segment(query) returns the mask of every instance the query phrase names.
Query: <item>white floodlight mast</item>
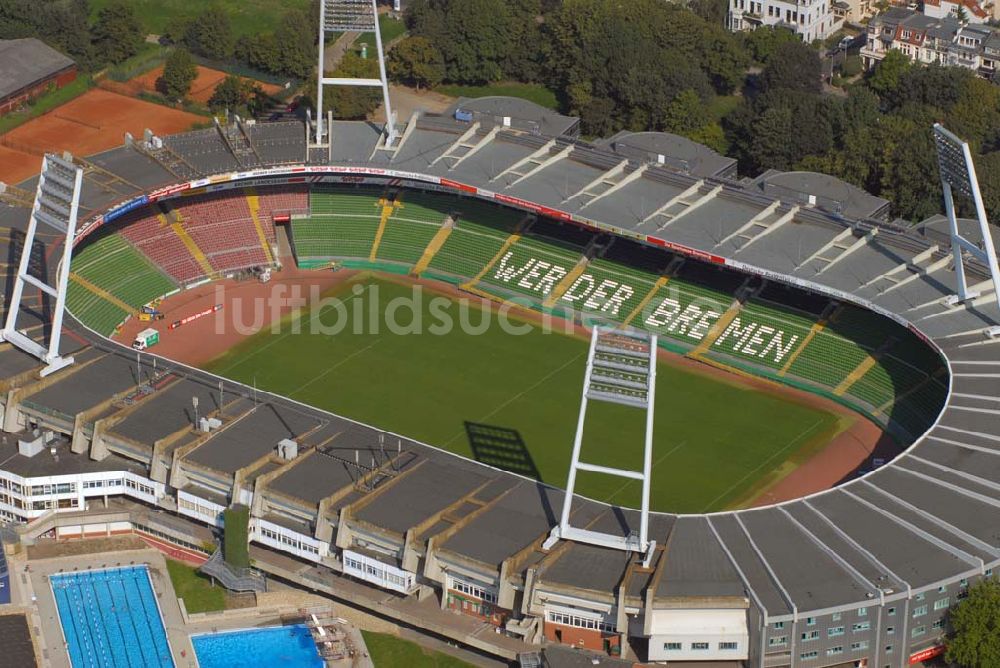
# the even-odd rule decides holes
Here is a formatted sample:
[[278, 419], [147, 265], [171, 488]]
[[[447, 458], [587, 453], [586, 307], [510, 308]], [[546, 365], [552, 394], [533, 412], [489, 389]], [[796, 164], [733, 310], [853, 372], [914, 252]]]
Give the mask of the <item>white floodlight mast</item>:
[[[14, 283], [3, 329], [0, 338], [46, 363], [40, 375], [45, 376], [73, 363], [73, 357], [64, 358], [59, 354], [66, 299], [82, 184], [83, 171], [70, 161], [47, 153], [44, 159], [34, 202]], [[25, 284], [32, 286], [54, 299], [51, 327], [47, 348], [17, 329], [17, 321], [21, 310]], [[42, 222], [63, 234], [63, 251], [54, 286], [31, 274], [31, 258], [38, 226]]]
[[[376, 0], [320, 0], [318, 47], [317, 91], [316, 127], [315, 144], [319, 146], [324, 145], [324, 134], [331, 132], [332, 128], [328, 127], [324, 128], [324, 86], [360, 86], [381, 88], [386, 115], [385, 148], [393, 148], [397, 135], [390, 99], [383, 45], [379, 23]], [[342, 77], [334, 78], [325, 76], [325, 39], [328, 31], [351, 32], [371, 32], [375, 34], [379, 73], [379, 79]], [[335, 16], [346, 17], [345, 21], [335, 18], [333, 24], [328, 25], [328, 14], [336, 11], [339, 7], [342, 11]]]
[[[945, 206], [948, 222], [955, 268], [957, 288], [957, 302], [963, 302], [979, 297], [979, 292], [970, 292], [965, 273], [965, 262], [963, 251], [984, 263], [990, 272], [996, 304], [1000, 307], [1000, 273], [997, 256], [970, 149], [967, 143], [938, 123], [933, 126]], [[962, 235], [959, 229], [954, 200], [954, 189], [972, 199], [982, 239], [982, 248]], [[1000, 334], [1000, 328], [991, 328], [991, 334]]]
[[[595, 326], [592, 332], [577, 427], [567, 480], [567, 487], [559, 522], [543, 545], [547, 550], [560, 539], [570, 540], [629, 551], [645, 552], [647, 562], [651, 555], [656, 542], [649, 540], [649, 514], [654, 418], [657, 338], [646, 334], [640, 335]], [[638, 537], [626, 537], [573, 527], [570, 521], [577, 471], [586, 471], [639, 481], [643, 484]], [[634, 471], [588, 463], [580, 460], [588, 405], [590, 399], [624, 404], [645, 410], [645, 433], [642, 471]], [[614, 343], [601, 342], [602, 335], [635, 339], [631, 343], [649, 347], [644, 359], [635, 357], [636, 350], [624, 350], [632, 356], [632, 364], [625, 367], [618, 366], [612, 361], [597, 359], [600, 353], [614, 353]], [[637, 388], [634, 380], [614, 380], [614, 374], [621, 370], [645, 376], [645, 382]], [[639, 390], [638, 396], [629, 392]]]

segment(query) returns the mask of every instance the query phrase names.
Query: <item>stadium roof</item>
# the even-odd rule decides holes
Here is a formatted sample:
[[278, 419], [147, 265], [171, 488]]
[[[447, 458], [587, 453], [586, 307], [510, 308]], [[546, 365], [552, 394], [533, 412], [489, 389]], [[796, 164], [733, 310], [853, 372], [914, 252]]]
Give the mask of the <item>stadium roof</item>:
[[[469, 111], [494, 118], [496, 123], [501, 124], [503, 118], [509, 118], [512, 127], [516, 127], [520, 124], [526, 124], [535, 129], [541, 134], [548, 136], [559, 136], [572, 133], [579, 123], [579, 118], [564, 115], [525, 99], [506, 96], [489, 96], [477, 98], [461, 98], [445, 113], [453, 117], [457, 110]], [[529, 129], [527, 126], [519, 129]]]
[[52, 76], [74, 65], [74, 61], [35, 38], [26, 38], [11, 40], [0, 40], [0, 62], [3, 66], [0, 70], [0, 100], [5, 98], [40, 81]]
[[[1000, 563], [1000, 533], [993, 518], [1000, 503], [1000, 424], [995, 401], [997, 340], [985, 338], [984, 328], [1000, 323], [1000, 311], [988, 297], [957, 306], [945, 302], [955, 289], [946, 238], [932, 238], [878, 219], [886, 203], [830, 177], [807, 173], [771, 174], [750, 183], [666, 167], [609, 150], [556, 137], [504, 129], [492, 133], [484, 128], [465, 138], [470, 125], [442, 117], [421, 117], [395, 153], [377, 151], [378, 129], [366, 123], [335, 122], [333, 165], [350, 168], [350, 179], [366, 172], [421, 183], [444, 177], [503, 197], [504, 204], [548, 206], [569, 217], [693, 257], [725, 259], [737, 270], [764, 272], [778, 284], [796, 282], [840, 300], [860, 299], [913, 325], [943, 351], [952, 366], [951, 395], [938, 424], [902, 458], [836, 490], [773, 507], [697, 517], [659, 514], [653, 532], [665, 550], [656, 597], [731, 596], [743, 588], [772, 617], [833, 607], [864, 604], [881, 583], [928, 588], [982, 566]], [[465, 510], [463, 498], [483, 494], [499, 476], [517, 486], [457, 528], [440, 546], [445, 552], [493, 567], [520, 553], [519, 568], [538, 567], [542, 584], [588, 589], [617, 586], [628, 567], [627, 559], [571, 544], [556, 560], [530, 548], [554, 523], [561, 492], [408, 441], [422, 464], [395, 480], [359, 511], [359, 519], [397, 533], [434, 520], [447, 507]], [[184, 458], [229, 473], [271, 452], [280, 438], [307, 435], [304, 439], [317, 444], [337, 431], [337, 418], [270, 396], [265, 408], [219, 432]], [[233, 169], [241, 164], [214, 132], [166, 138], [197, 172], [182, 178], [135, 150], [122, 148], [100, 155], [100, 165], [119, 175], [141, 174], [143, 191]], [[83, 368], [38, 393], [52, 409], [71, 410], [94, 404], [128, 383], [134, 352], [122, 351], [126, 364], [103, 360], [94, 370], [108, 369], [111, 385], [92, 383], [86, 401], [68, 398], [90, 374]], [[315, 504], [349, 480], [337, 466], [310, 466], [315, 454], [283, 470], [269, 485], [275, 491]], [[248, 129], [264, 160], [242, 168], [283, 165], [308, 152], [301, 126], [262, 123]], [[185, 388], [154, 394], [148, 406], [163, 408], [171, 417], [150, 423], [148, 435], [127, 419], [118, 427], [146, 439], [182, 423]], [[582, 501], [577, 510], [581, 527], [595, 520], [601, 528], [627, 530], [636, 513], [615, 514], [599, 503]], [[330, 441], [332, 447], [370, 447], [377, 430], [345, 422], [344, 434]], [[85, 201], [97, 212], [129, 196], [85, 180]], [[0, 374], [8, 377], [27, 367], [13, 351], [0, 351]], [[0, 222], [23, 228], [28, 211], [0, 205]], [[326, 150], [311, 153], [317, 167], [330, 168]], [[112, 345], [82, 330], [90, 344], [110, 349]], [[844, 204], [835, 212], [821, 205], [821, 197]], [[982, 267], [972, 267], [970, 279], [984, 281]], [[305, 181], [305, 167], [296, 164], [294, 178]], [[455, 477], [466, 480], [454, 489], [442, 490]], [[359, 493], [337, 501], [341, 504], [365, 498]], [[645, 579], [630, 581], [631, 594]]]

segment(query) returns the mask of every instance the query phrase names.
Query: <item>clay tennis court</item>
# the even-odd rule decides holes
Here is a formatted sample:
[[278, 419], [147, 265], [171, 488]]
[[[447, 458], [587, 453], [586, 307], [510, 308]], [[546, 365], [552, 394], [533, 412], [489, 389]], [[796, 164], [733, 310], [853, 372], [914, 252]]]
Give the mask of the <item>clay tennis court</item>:
[[[206, 103], [210, 99], [219, 83], [227, 76], [226, 72], [198, 66], [197, 70], [198, 74], [187, 97], [195, 102]], [[163, 65], [128, 81], [126, 85], [134, 86], [140, 89], [152, 92], [156, 92], [156, 81], [163, 75]], [[254, 80], [267, 94], [273, 95], [282, 90], [281, 86]]]
[[86, 156], [122, 145], [126, 131], [140, 138], [145, 128], [149, 128], [160, 134], [172, 134], [188, 130], [194, 125], [207, 121], [203, 117], [99, 89], [92, 89], [83, 95], [38, 118], [31, 120], [8, 133], [0, 136], [0, 180], [15, 184], [37, 174], [40, 170], [43, 153], [69, 151], [75, 155]]

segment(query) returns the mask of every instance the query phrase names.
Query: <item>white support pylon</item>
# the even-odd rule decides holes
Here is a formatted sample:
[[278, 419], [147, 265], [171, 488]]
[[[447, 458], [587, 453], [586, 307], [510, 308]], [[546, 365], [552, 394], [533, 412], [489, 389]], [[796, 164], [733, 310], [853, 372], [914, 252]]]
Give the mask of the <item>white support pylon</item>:
[[[383, 44], [378, 19], [376, 0], [321, 0], [319, 9], [318, 66], [316, 128], [315, 145], [325, 147], [324, 136], [333, 129], [324, 125], [323, 110], [324, 86], [360, 86], [381, 88], [386, 112], [386, 122], [384, 148], [389, 149], [393, 148], [397, 138], [396, 124], [390, 101]], [[379, 79], [366, 78], [326, 77], [324, 69], [325, 41], [327, 34], [333, 32], [374, 32], [379, 69]]]
[[[68, 160], [47, 153], [44, 159], [20, 260], [6, 316], [5, 324], [0, 336], [5, 341], [45, 362], [41, 375], [45, 376], [73, 363], [73, 357], [62, 357], [59, 353], [65, 305], [79, 206], [83, 174], [83, 170]], [[51, 329], [47, 347], [16, 329], [21, 309], [25, 285], [33, 286], [55, 300], [52, 315]], [[48, 285], [45, 277], [31, 275], [31, 257], [39, 223], [43, 223], [64, 235], [62, 257], [58, 267], [55, 286]]]

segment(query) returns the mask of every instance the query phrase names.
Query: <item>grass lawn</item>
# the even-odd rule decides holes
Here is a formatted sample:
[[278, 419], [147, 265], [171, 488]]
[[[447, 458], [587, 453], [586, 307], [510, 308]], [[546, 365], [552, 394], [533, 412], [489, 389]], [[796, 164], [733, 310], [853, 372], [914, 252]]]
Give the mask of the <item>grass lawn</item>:
[[444, 85], [434, 88], [436, 92], [449, 96], [474, 98], [492, 96], [507, 96], [525, 99], [550, 109], [557, 110], [558, 102], [555, 93], [541, 84], [533, 84], [514, 82], [507, 82], [481, 86]]
[[[463, 318], [458, 302], [446, 298], [440, 311], [429, 304], [437, 295], [425, 290], [417, 308], [398, 310], [394, 322], [410, 323], [414, 311], [424, 324], [423, 334], [395, 335], [387, 330], [386, 307], [392, 299], [412, 297], [410, 285], [368, 278], [361, 296], [352, 294], [350, 284], [337, 287], [345, 302], [343, 311], [330, 304], [301, 315], [300, 333], [294, 333], [289, 320], [275, 334], [270, 328], [246, 340], [208, 365], [211, 371], [470, 457], [563, 486], [572, 447], [588, 342], [571, 336], [545, 333], [533, 324], [524, 335], [507, 334], [494, 316], [478, 336], [455, 327], [448, 334], [431, 334], [442, 311], [457, 324]], [[661, 363], [658, 368], [652, 506], [659, 511], [698, 512], [724, 509], [747, 498], [764, 481], [822, 447], [851, 420], [758, 390], [735, 379], [723, 379]], [[590, 462], [641, 469], [643, 413], [634, 408], [592, 403], [583, 453]], [[639, 501], [640, 484], [596, 474], [580, 474], [577, 491], [592, 498], [636, 506]], [[475, 436], [477, 425], [509, 430], [511, 448], [501, 460]], [[466, 305], [465, 322], [477, 325], [494, 313]], [[352, 319], [358, 312], [379, 314], [378, 330]], [[314, 321], [328, 328], [346, 324], [338, 334], [311, 333]]]
[[166, 559], [167, 569], [177, 597], [183, 599], [188, 613], [197, 613], [221, 610], [225, 609], [225, 590], [220, 586], [213, 587], [210, 580], [201, 574], [193, 567], [178, 561]]
[[[392, 40], [400, 36], [406, 32], [406, 28], [404, 22], [384, 14], [379, 15], [379, 24], [382, 38], [382, 42], [384, 47], [389, 44]], [[355, 49], [360, 49], [362, 43], [367, 43], [369, 50], [369, 57], [374, 57], [374, 50], [376, 42], [374, 32], [366, 32], [358, 36], [353, 45]], [[336, 38], [332, 34], [328, 39], [328, 44], [332, 44]]]
[[32, 119], [42, 115], [76, 98], [88, 91], [94, 84], [88, 76], [81, 76], [62, 88], [47, 92], [37, 98], [33, 104], [29, 105], [25, 111], [13, 113], [0, 117], [0, 134], [8, 132]]
[[[290, 9], [308, 9], [311, 5], [310, 0], [283, 0], [279, 3], [272, 0], [214, 0], [213, 5], [219, 7], [229, 15], [236, 36], [273, 31], [278, 24], [281, 16]], [[124, 0], [135, 8], [147, 31], [152, 34], [162, 34], [168, 23], [174, 18], [180, 16], [194, 16], [203, 9], [205, 3], [197, 3], [190, 0]], [[97, 13], [104, 7], [111, 4], [112, 0], [91, 0], [90, 4], [92, 16], [96, 17]]]
[[362, 631], [371, 659], [376, 667], [403, 666], [410, 668], [471, 668], [470, 664], [440, 652], [428, 650], [415, 643], [388, 634]]

